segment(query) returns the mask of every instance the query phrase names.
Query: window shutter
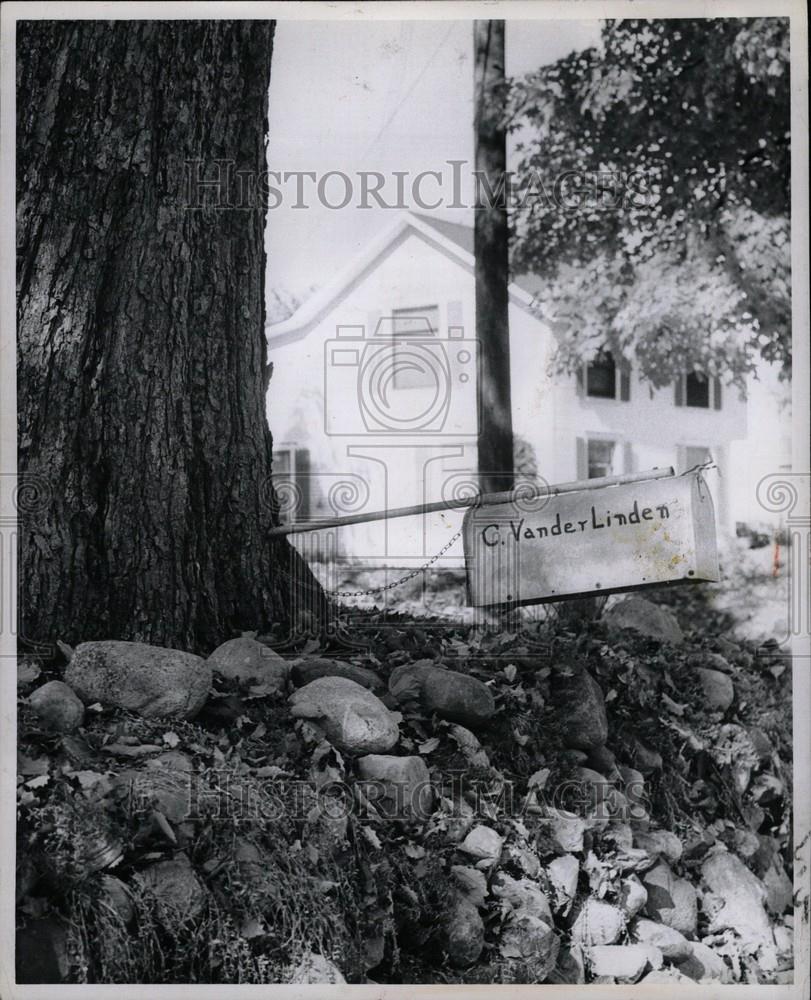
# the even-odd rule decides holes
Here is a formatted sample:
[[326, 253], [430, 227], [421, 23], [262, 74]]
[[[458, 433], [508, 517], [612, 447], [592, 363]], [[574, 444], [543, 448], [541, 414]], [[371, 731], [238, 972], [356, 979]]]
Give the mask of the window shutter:
[[310, 487], [311, 483], [310, 468], [310, 454], [308, 449], [296, 449], [294, 457], [295, 467], [295, 481], [299, 494], [299, 501], [296, 519], [303, 521], [309, 520], [311, 515], [311, 506]]
[[676, 406], [684, 406], [685, 388], [685, 380], [684, 376], [679, 376], [675, 383], [675, 397], [674, 401]]
[[620, 399], [623, 401], [630, 401], [630, 364], [626, 361], [622, 361], [620, 365]]
[[719, 378], [715, 378], [713, 381], [713, 401], [714, 409], [719, 410], [722, 408], [722, 390], [721, 383]]
[[587, 445], [585, 438], [577, 437], [576, 442], [577, 480], [586, 480], [588, 477], [588, 468]]
[[623, 443], [623, 473], [628, 474], [634, 472], [634, 461], [633, 448], [631, 443], [627, 441]]
[[587, 366], [584, 363], [577, 368], [576, 375], [576, 389], [577, 395], [581, 397], [585, 395], [586, 379], [587, 377], [586, 372]]

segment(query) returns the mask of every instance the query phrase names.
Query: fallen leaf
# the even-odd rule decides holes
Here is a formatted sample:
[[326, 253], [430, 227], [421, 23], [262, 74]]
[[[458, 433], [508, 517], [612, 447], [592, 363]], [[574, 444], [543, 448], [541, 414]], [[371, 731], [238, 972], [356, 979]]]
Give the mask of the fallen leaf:
[[537, 786], [538, 790], [543, 790], [551, 774], [551, 770], [548, 768], [541, 768], [530, 776], [527, 783], [529, 789]]
[[143, 756], [150, 753], [160, 752], [163, 748], [159, 745], [151, 744], [143, 744], [136, 746], [130, 746], [120, 743], [115, 744], [110, 744], [102, 748], [104, 752], [118, 756], [134, 757]]
[[43, 787], [50, 782], [50, 775], [46, 774], [42, 774], [28, 780], [25, 784], [27, 788], [32, 789]]
[[17, 774], [24, 776], [31, 776], [47, 774], [49, 769], [49, 761], [47, 757], [32, 759], [21, 753], [17, 754]]
[[164, 743], [170, 747], [170, 748], [174, 748], [178, 746], [180, 742], [180, 739], [175, 732], [171, 731], [164, 734], [162, 738]]
[[404, 851], [407, 857], [414, 859], [420, 859], [426, 856], [425, 848], [419, 845], [410, 843], [405, 846]]
[[177, 839], [172, 828], [164, 814], [158, 810], [154, 810], [152, 816], [156, 825], [160, 831], [172, 844], [177, 844]]
[[435, 750], [440, 744], [440, 739], [433, 737], [424, 742], [417, 744], [418, 753], [425, 755], [429, 754]]
[[242, 925], [239, 932], [241, 937], [249, 940], [263, 935], [265, 931], [262, 923], [258, 918], [252, 917], [246, 920]]
[[361, 827], [363, 834], [372, 846], [377, 849], [382, 849], [382, 844], [377, 834], [374, 829], [367, 825]]
[[41, 668], [35, 664], [26, 662], [18, 663], [17, 674], [17, 686], [23, 686], [33, 682], [41, 675]]

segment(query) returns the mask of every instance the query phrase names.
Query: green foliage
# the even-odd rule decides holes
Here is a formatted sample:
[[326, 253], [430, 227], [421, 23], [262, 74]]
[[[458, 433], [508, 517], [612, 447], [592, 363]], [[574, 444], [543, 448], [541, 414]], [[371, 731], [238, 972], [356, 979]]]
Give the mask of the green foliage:
[[538, 274], [545, 280], [540, 307], [559, 333], [558, 369], [569, 372], [603, 345], [636, 362], [643, 377], [660, 387], [688, 369], [722, 376], [742, 387], [758, 356], [790, 365], [790, 120], [788, 20], [784, 18], [606, 21], [601, 47], [574, 53], [512, 85], [508, 109], [510, 128], [516, 134], [520, 190], [514, 209], [513, 271]]

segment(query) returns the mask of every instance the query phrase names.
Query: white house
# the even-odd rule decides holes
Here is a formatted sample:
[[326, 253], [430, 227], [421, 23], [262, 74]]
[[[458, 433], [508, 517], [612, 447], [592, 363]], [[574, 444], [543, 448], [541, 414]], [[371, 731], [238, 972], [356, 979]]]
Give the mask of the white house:
[[[408, 212], [374, 240], [289, 318], [267, 329], [269, 356], [276, 372], [268, 396], [268, 419], [274, 436], [275, 474], [290, 519], [308, 520], [445, 499], [476, 489], [477, 462], [476, 361], [473, 229]], [[551, 378], [547, 370], [555, 344], [554, 333], [532, 312], [533, 294], [519, 282], [510, 285], [509, 313], [513, 419], [518, 471], [553, 483], [672, 465], [682, 471], [712, 457], [721, 473], [709, 476], [720, 527], [731, 529], [737, 515], [730, 498], [728, 469], [731, 443], [747, 437], [747, 406], [736, 392], [693, 375], [660, 392], [641, 382], [633, 368], [615, 365], [610, 357], [597, 358], [576, 376]], [[450, 511], [435, 515], [374, 522], [294, 537], [309, 556], [342, 557], [370, 565], [419, 566], [441, 549], [461, 526], [462, 511]], [[458, 540], [443, 558], [443, 565], [459, 565], [463, 553]]]

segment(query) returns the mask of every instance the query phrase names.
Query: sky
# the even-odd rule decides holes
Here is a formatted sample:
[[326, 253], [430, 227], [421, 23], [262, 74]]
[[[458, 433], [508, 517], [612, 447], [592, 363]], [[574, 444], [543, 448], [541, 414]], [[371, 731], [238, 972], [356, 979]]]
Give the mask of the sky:
[[[379, 194], [386, 204], [404, 203], [418, 210], [426, 210], [412, 202], [412, 184], [421, 171], [442, 170], [442, 181], [425, 177], [416, 190], [427, 205], [443, 197], [446, 205], [435, 210], [437, 217], [473, 224], [470, 208], [447, 208], [453, 199], [451, 159], [473, 164], [473, 29], [471, 21], [370, 21], [357, 23], [278, 21], [276, 30], [270, 83], [268, 169], [284, 173], [313, 171], [317, 179], [291, 177], [274, 182], [280, 204], [269, 209], [266, 242], [268, 253], [268, 287], [304, 296], [310, 287], [323, 285], [348, 259], [380, 231], [393, 223], [398, 210], [378, 207], [370, 194], [365, 199], [370, 208], [357, 207], [364, 200], [359, 173], [377, 171], [383, 175]], [[524, 74], [580, 49], [599, 43], [599, 21], [508, 21], [505, 45], [508, 76]], [[318, 182], [325, 200], [336, 207], [349, 198], [346, 207], [329, 208], [319, 204]], [[395, 171], [403, 172], [403, 199], [399, 199]], [[469, 183], [459, 201], [470, 203]], [[473, 166], [456, 168], [465, 179]], [[350, 179], [326, 176], [330, 171], [339, 171]]]

